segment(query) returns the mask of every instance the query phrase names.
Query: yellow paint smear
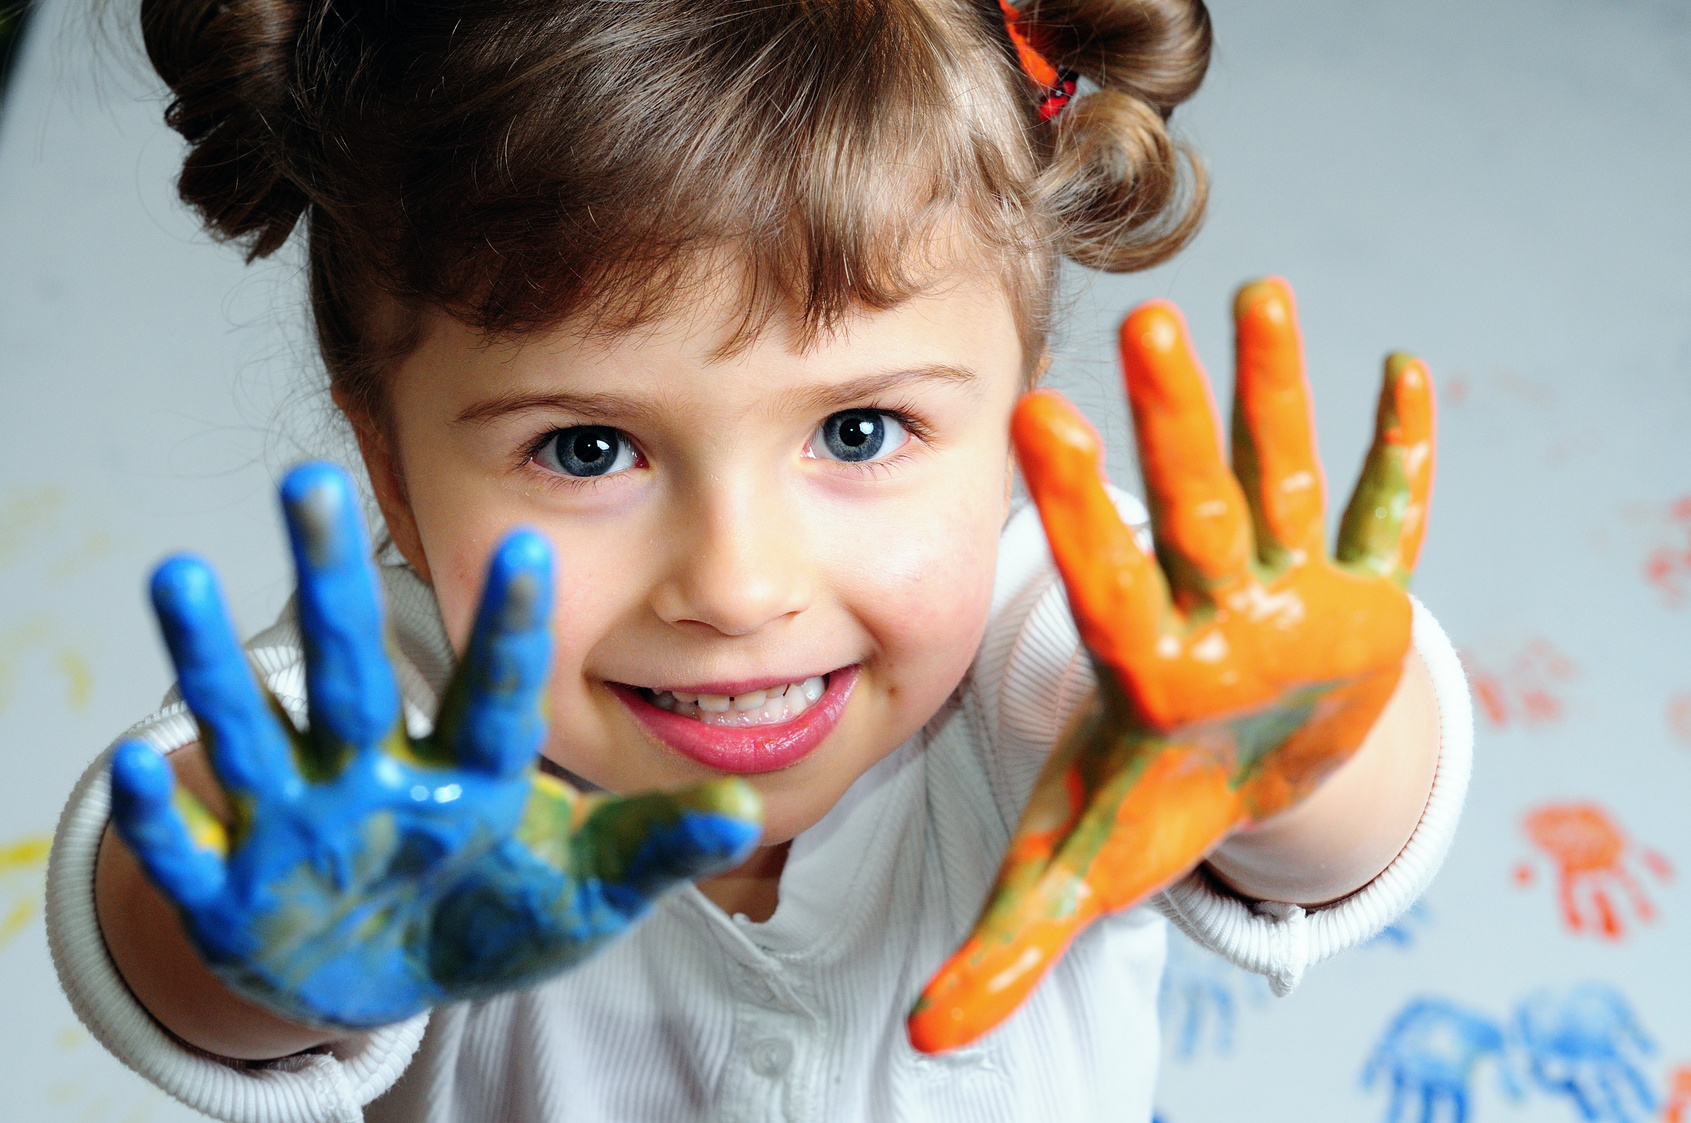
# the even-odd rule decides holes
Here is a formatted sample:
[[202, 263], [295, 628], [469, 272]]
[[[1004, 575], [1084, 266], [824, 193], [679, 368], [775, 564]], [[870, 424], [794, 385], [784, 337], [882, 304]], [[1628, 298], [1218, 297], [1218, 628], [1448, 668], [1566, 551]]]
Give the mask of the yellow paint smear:
[[45, 864], [51, 845], [50, 835], [41, 834], [26, 837], [0, 848], [0, 875], [8, 874], [39, 867]]
[[[50, 838], [46, 835], [36, 835], [23, 838], [0, 848], [0, 879], [38, 870], [45, 864], [50, 848]], [[40, 886], [34, 886], [21, 895], [15, 896], [0, 915], [0, 949], [4, 949], [32, 920], [40, 910], [42, 893]]]
[[50, 525], [58, 511], [66, 502], [65, 490], [57, 485], [17, 491], [0, 502], [0, 566], [9, 565], [22, 550], [36, 539], [38, 532]]
[[93, 672], [89, 661], [78, 652], [71, 650], [64, 650], [55, 658], [55, 668], [66, 678], [68, 703], [73, 710], [82, 710], [91, 699], [93, 688]]

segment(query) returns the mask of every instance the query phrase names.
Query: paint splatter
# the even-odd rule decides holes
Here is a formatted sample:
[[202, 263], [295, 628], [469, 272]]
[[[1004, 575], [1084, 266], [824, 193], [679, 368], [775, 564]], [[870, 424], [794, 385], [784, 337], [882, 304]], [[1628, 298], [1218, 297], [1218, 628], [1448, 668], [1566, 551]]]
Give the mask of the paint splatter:
[[1417, 901], [1407, 910], [1363, 945], [1367, 947], [1389, 946], [1401, 949], [1411, 949], [1431, 922], [1431, 912], [1423, 902]]
[[40, 646], [48, 639], [51, 629], [46, 617], [34, 617], [11, 628], [0, 636], [0, 712], [4, 711], [12, 700], [15, 690], [15, 681], [21, 659], [30, 649]]
[[1265, 978], [1235, 966], [1176, 933], [1169, 934], [1168, 955], [1158, 997], [1158, 1009], [1164, 1040], [1174, 1058], [1184, 1063], [1208, 1051], [1219, 1057], [1232, 1053], [1241, 1005], [1262, 1006], [1271, 994]]
[[83, 710], [93, 696], [93, 672], [88, 660], [75, 650], [66, 649], [59, 652], [54, 661], [55, 669], [65, 678], [67, 703], [72, 710]]
[[42, 887], [39, 876], [45, 865], [50, 847], [50, 838], [46, 835], [30, 835], [0, 847], [0, 949], [4, 949], [40, 912], [42, 900]]
[[1669, 1077], [1668, 1088], [1661, 1117], [1662, 1123], [1691, 1123], [1691, 1063], [1685, 1063], [1676, 1067]]
[[1643, 565], [1644, 578], [1660, 592], [1669, 607], [1682, 607], [1691, 595], [1691, 495], [1685, 495], [1666, 506], [1657, 544], [1649, 550]]
[[66, 493], [62, 487], [47, 486], [13, 491], [0, 501], [0, 568], [9, 565], [37, 540], [42, 531], [51, 527], [66, 503]]
[[1500, 1023], [1488, 1015], [1435, 996], [1411, 1000], [1388, 1025], [1361, 1075], [1364, 1089], [1388, 1083], [1392, 1094], [1384, 1118], [1389, 1123], [1409, 1123], [1444, 1118], [1466, 1120], [1478, 1071], [1488, 1059], [1494, 1063], [1507, 1093], [1519, 1095], [1503, 1063], [1507, 1038]]
[[1605, 1123], [1642, 1123], [1655, 1114], [1656, 1096], [1644, 1075], [1644, 1062], [1654, 1047], [1623, 995], [1610, 986], [1586, 982], [1561, 995], [1542, 990], [1521, 1002], [1515, 1010], [1515, 1028], [1531, 1082], [1546, 1094], [1568, 1100], [1583, 1120]]
[[[1570, 802], [1542, 805], [1525, 815], [1522, 825], [1525, 836], [1554, 865], [1558, 899], [1566, 927], [1575, 934], [1591, 932], [1611, 942], [1623, 939], [1631, 923], [1652, 923], [1658, 912], [1632, 867], [1639, 864], [1656, 880], [1666, 884], [1674, 874], [1667, 857], [1651, 849], [1635, 851], [1626, 835], [1608, 812], [1592, 802]], [[1512, 873], [1518, 888], [1529, 888], [1536, 880], [1532, 864], [1520, 863]], [[1625, 904], [1633, 919], [1626, 919], [1621, 904]]]
[[1513, 726], [1536, 727], [1560, 722], [1566, 712], [1564, 693], [1566, 685], [1579, 675], [1579, 667], [1546, 638], [1539, 636], [1528, 640], [1506, 659], [1498, 663], [1490, 663], [1466, 650], [1461, 655], [1479, 711], [1493, 728], [1504, 729]]
[[1674, 738], [1687, 746], [1691, 746], [1691, 690], [1676, 692], [1669, 700], [1666, 712], [1668, 730]]

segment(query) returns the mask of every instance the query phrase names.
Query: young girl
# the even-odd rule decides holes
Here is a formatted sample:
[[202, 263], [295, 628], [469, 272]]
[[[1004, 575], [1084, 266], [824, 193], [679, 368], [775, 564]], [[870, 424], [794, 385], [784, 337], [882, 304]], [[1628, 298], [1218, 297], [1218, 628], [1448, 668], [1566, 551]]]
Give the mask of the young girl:
[[[1204, 74], [1211, 31], [1197, 0], [1046, 0], [1022, 14], [978, 0], [532, 0], [359, 5], [315, 0], [144, 0], [151, 60], [176, 94], [167, 118], [191, 143], [180, 189], [216, 232], [267, 255], [304, 220], [318, 335], [336, 401], [354, 427], [395, 554], [374, 579], [348, 480], [321, 464], [292, 472], [281, 488], [301, 584], [294, 606], [240, 652], [204, 563], [173, 558], [152, 585], [182, 694], [92, 766], [62, 819], [48, 885], [54, 960], [78, 1014], [118, 1057], [186, 1103], [225, 1120], [1148, 1119], [1166, 915], [1204, 944], [1290, 990], [1307, 965], [1369, 937], [1423, 890], [1449, 843], [1468, 772], [1468, 703], [1454, 655], [1428, 615], [1405, 599], [1431, 473], [1430, 394], [1420, 364], [1394, 359], [1369, 468], [1330, 562], [1290, 293], [1276, 281], [1243, 290], [1233, 478], [1176, 312], [1153, 304], [1128, 319], [1123, 344], [1157, 556], [1140, 554], [1144, 508], [1098, 483], [1095, 438], [1055, 396], [1037, 391], [1058, 256], [1113, 271], [1146, 267], [1174, 252], [1197, 227], [1203, 180], [1164, 127]], [[905, 1024], [923, 988], [968, 936], [1007, 848], [1011, 859], [987, 924]], [[1039, 509], [1011, 505], [1012, 432]], [[972, 981], [1007, 946], [1013, 966]]]

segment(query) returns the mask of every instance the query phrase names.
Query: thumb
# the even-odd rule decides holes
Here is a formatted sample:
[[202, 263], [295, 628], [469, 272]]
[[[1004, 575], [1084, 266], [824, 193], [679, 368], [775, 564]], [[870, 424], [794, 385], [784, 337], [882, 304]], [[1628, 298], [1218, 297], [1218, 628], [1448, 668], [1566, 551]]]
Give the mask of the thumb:
[[589, 811], [576, 836], [577, 876], [599, 880], [609, 897], [636, 910], [677, 883], [729, 869], [746, 860], [761, 837], [762, 809], [760, 796], [741, 780], [729, 778], [709, 781], [678, 793], [658, 793], [607, 799]]

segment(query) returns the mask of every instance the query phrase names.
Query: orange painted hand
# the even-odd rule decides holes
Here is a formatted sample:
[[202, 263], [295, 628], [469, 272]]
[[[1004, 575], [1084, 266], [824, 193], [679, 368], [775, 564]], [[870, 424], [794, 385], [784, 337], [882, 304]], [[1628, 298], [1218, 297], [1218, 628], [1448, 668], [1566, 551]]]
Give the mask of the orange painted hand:
[[1398, 353], [1387, 358], [1374, 440], [1330, 558], [1324, 544], [1325, 498], [1292, 295], [1284, 281], [1272, 278], [1245, 287], [1235, 301], [1237, 347], [1232, 469], [1223, 461], [1209, 388], [1177, 308], [1162, 300], [1138, 307], [1121, 327], [1121, 352], [1156, 545], [1156, 559], [1146, 556], [1103, 488], [1096, 431], [1059, 394], [1035, 390], [1020, 403], [1011, 425], [1020, 465], [1039, 510], [1080, 634], [1100, 673], [1097, 695], [1067, 727], [1038, 781], [974, 933], [930, 983], [909, 1018], [911, 1041], [925, 1053], [958, 1047], [989, 1031], [1011, 1013], [1091, 919], [1137, 904], [1188, 871], [1230, 834], [1297, 804], [1357, 749], [1395, 689], [1410, 642], [1411, 610], [1405, 590], [1419, 552], [1433, 476], [1434, 406], [1430, 377], [1421, 361]]

